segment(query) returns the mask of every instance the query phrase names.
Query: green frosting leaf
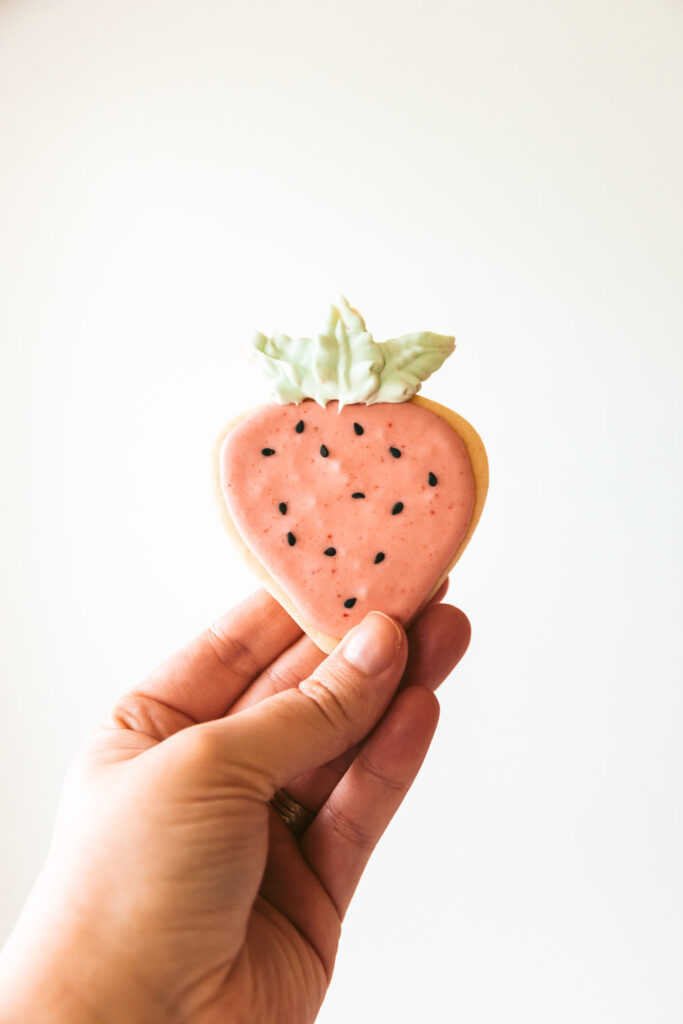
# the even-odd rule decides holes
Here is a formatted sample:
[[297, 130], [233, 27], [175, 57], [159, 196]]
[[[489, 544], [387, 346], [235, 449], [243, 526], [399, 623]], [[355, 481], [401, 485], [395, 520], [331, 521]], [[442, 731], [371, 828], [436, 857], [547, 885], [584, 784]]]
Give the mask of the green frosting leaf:
[[337, 399], [341, 405], [384, 402], [397, 403], [407, 401], [417, 393], [423, 381], [439, 368], [455, 346], [454, 338], [429, 332], [409, 334], [380, 343], [374, 341], [361, 316], [340, 296], [337, 305], [331, 306], [325, 330], [314, 339], [293, 339], [281, 332], [269, 337], [259, 333], [253, 338], [251, 351], [272, 385], [277, 400], [282, 403], [298, 403], [305, 399], [313, 399], [323, 406]]

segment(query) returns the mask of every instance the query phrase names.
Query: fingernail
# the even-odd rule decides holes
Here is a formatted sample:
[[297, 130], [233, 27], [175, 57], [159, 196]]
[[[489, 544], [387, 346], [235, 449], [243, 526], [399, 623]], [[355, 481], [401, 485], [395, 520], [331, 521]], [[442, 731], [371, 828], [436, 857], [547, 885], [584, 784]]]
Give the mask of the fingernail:
[[386, 615], [378, 612], [371, 612], [349, 635], [343, 647], [343, 654], [346, 661], [360, 671], [368, 675], [377, 675], [389, 667], [394, 661], [399, 653], [402, 637], [400, 630], [396, 623]]

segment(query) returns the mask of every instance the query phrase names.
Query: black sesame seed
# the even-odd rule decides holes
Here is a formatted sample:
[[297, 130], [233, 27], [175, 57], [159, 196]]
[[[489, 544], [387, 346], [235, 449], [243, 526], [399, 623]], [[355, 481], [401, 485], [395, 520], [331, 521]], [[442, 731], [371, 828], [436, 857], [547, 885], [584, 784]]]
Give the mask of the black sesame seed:
[[402, 511], [404, 507], [403, 503], [399, 501], [395, 503], [392, 509], [392, 515], [398, 514]]
[[364, 432], [364, 428], [358, 423], [356, 422], [355, 421], [353, 425], [356, 435], [361, 436]]
[[378, 564], [382, 562], [385, 558], [385, 553], [383, 552], [378, 552], [374, 560], [374, 564]]
[[335, 556], [336, 554], [336, 549], [333, 547], [328, 547], [323, 553], [327, 556]]
[[271, 456], [275, 454], [275, 450], [271, 448], [263, 448], [260, 453], [264, 456]]
[[325, 458], [329, 456], [329, 451], [325, 445], [321, 445], [320, 452], [321, 456]]
[[288, 544], [293, 547], [296, 543], [296, 538], [292, 532], [288, 532], [287, 537]]
[[304, 420], [299, 420], [295, 427], [295, 431], [299, 434], [303, 432], [304, 428]]
[[429, 485], [433, 487], [436, 486], [437, 482], [437, 478], [433, 472], [430, 472], [428, 478]]
[[355, 499], [364, 499], [366, 495], [362, 492], [355, 492], [350, 496]]
[[281, 514], [285, 515], [287, 511], [287, 504], [283, 502], [281, 502], [278, 507]]
[[401, 452], [398, 448], [394, 447], [390, 447], [389, 450], [393, 457], [397, 459], [401, 457]]
[[355, 598], [350, 598], [344, 601], [344, 607], [348, 608], [352, 608], [355, 604], [357, 599], [354, 597]]

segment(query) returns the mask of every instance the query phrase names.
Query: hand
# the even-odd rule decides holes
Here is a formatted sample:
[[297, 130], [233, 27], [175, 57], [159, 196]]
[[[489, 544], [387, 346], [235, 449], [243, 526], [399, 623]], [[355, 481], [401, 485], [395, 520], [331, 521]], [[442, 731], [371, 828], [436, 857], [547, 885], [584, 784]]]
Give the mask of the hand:
[[[83, 1024], [155, 1022], [298, 1024], [315, 1020], [330, 979], [343, 917], [367, 860], [415, 777], [437, 725], [438, 705], [433, 692], [463, 654], [469, 641], [469, 623], [458, 609], [438, 604], [445, 587], [406, 636], [393, 620], [374, 612], [326, 659], [272, 598], [261, 591], [222, 619], [121, 700], [69, 770], [48, 861], [0, 961], [0, 1021]], [[267, 802], [280, 786], [317, 816], [298, 842]]]

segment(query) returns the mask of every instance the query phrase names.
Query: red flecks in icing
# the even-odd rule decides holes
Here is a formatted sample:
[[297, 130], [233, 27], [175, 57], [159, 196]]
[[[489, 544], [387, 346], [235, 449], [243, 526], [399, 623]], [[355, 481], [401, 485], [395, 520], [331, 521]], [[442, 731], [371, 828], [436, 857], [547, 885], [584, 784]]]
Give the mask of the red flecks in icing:
[[[336, 401], [324, 409], [310, 400], [298, 405], [265, 405], [240, 422], [227, 437], [221, 453], [221, 478], [225, 499], [234, 522], [243, 539], [288, 594], [309, 623], [330, 636], [340, 636], [375, 608], [408, 622], [455, 553], [466, 532], [474, 506], [474, 480], [464, 444], [445, 419], [415, 404], [348, 406], [339, 413]], [[322, 554], [332, 538], [338, 553], [333, 559]], [[342, 604], [349, 595], [357, 596], [355, 607], [347, 612]], [[435, 472], [438, 485], [425, 487], [426, 473]], [[322, 435], [331, 455], [325, 459], [319, 454]], [[391, 509], [398, 500], [405, 505], [400, 513], [392, 516]], [[384, 563], [373, 564], [378, 550], [386, 552]], [[401, 449], [401, 458], [388, 456], [389, 446]], [[296, 536], [296, 546], [286, 544], [288, 529]], [[286, 518], [277, 509], [280, 501], [288, 503]], [[276, 454], [265, 458], [260, 451], [268, 445]], [[363, 424], [363, 435], [355, 434], [354, 421]], [[301, 434], [294, 430], [299, 419], [306, 424]], [[366, 499], [352, 499], [353, 492], [364, 492]], [[390, 407], [392, 420], [385, 419]]]

